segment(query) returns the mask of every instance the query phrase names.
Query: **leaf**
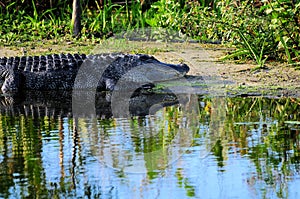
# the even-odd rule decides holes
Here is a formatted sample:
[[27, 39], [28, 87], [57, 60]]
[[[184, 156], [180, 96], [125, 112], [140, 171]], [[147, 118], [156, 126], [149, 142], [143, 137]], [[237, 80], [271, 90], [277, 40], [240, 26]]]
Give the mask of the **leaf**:
[[243, 55], [248, 55], [249, 53], [250, 52], [246, 49], [240, 49], [238, 50], [237, 50], [231, 54], [225, 56], [220, 58], [221, 60], [225, 60], [229, 59]]
[[274, 10], [272, 8], [269, 8], [264, 11], [266, 12], [264, 13], [269, 14]]
[[295, 124], [300, 125], [300, 121], [284, 121], [284, 123], [289, 124]]
[[286, 43], [286, 40], [287, 42], [289, 38], [285, 36], [284, 37], [280, 36], [280, 41], [282, 44], [285, 50], [286, 55], [288, 59], [288, 63], [291, 63], [292, 62], [291, 55], [289, 51], [288, 47]]
[[146, 19], [146, 23], [152, 27], [157, 27], [157, 20], [153, 19]]
[[246, 45], [247, 49], [252, 53], [252, 55], [256, 60], [257, 62], [258, 60], [258, 54], [255, 49], [251, 46], [246, 38], [241, 31], [238, 31], [239, 34]]

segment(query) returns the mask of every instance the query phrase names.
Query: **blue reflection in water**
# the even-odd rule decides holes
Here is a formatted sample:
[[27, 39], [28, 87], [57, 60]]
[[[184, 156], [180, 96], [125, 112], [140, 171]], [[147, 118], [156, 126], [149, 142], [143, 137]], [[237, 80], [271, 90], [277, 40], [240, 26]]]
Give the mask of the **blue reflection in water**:
[[[45, 197], [108, 198], [266, 198], [298, 198], [300, 181], [299, 136], [299, 105], [292, 104], [287, 107], [286, 114], [281, 115], [276, 109], [289, 102], [287, 100], [263, 99], [258, 103], [253, 99], [224, 99], [222, 108], [226, 109], [226, 119], [219, 126], [212, 123], [213, 114], [212, 99], [198, 98], [202, 105], [196, 116], [192, 114], [187, 115], [183, 113], [181, 105], [175, 105], [163, 108], [153, 115], [139, 116], [124, 118], [97, 119], [64, 117], [42, 117], [34, 118], [22, 116], [9, 116], [1, 115], [0, 147], [0, 172], [1, 198]], [[198, 126], [193, 125], [196, 117]], [[252, 108], [250, 113], [247, 106]]]

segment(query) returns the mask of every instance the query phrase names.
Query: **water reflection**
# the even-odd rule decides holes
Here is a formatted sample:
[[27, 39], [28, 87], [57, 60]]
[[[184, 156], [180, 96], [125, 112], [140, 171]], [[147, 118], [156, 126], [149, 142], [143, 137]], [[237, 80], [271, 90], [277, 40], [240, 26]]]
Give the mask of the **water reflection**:
[[[73, 117], [71, 113], [72, 106], [65, 94], [62, 103], [59, 97], [35, 97], [31, 94], [30, 98], [25, 96], [21, 99], [2, 99], [0, 123], [0, 198], [45, 197], [134, 198], [165, 198], [169, 197], [180, 198], [296, 198], [300, 195], [296, 188], [300, 185], [299, 160], [300, 99], [290, 98], [220, 98], [216, 99], [197, 96], [198, 111], [187, 112], [190, 100], [180, 105], [173, 94], [145, 95], [142, 101], [149, 105], [138, 104], [138, 113], [134, 111], [134, 102], [131, 107], [132, 116], [126, 117], [112, 118], [106, 94], [99, 94], [98, 99], [103, 99], [96, 110], [97, 117]], [[159, 108], [147, 115], [152, 106], [150, 102], [160, 104]], [[221, 114], [220, 108], [226, 111], [226, 116]], [[219, 124], [222, 119], [224, 125]]]

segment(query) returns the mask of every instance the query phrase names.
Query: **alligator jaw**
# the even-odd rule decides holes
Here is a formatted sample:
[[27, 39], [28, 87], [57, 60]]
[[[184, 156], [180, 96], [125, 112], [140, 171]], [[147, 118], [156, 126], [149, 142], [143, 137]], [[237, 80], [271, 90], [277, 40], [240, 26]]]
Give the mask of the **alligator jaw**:
[[144, 73], [147, 77], [149, 79], [153, 81], [154, 82], [162, 82], [176, 79], [184, 77], [188, 72], [189, 71], [189, 67], [185, 64], [177, 64], [179, 65], [174, 64], [170, 64], [159, 62], [161, 63], [157, 63], [152, 67], [151, 67]]

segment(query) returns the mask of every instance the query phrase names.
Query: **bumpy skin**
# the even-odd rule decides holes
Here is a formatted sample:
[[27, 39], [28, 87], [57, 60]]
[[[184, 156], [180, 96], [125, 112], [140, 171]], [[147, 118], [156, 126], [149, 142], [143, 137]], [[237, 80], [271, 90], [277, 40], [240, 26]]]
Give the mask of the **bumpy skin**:
[[[96, 87], [99, 90], [114, 90], [116, 84], [123, 75], [135, 68], [139, 68], [138, 72], [134, 71], [124, 79], [132, 82], [153, 83], [182, 77], [189, 71], [189, 67], [184, 64], [177, 65], [162, 63], [151, 56], [140, 54], [133, 55], [127, 54], [119, 54], [80, 55], [78, 54], [56, 54], [43, 56], [13, 57], [6, 57], [0, 58], [0, 79], [3, 81], [1, 89], [3, 93], [16, 92], [22, 90], [39, 90], [43, 91], [52, 90], [72, 90], [75, 82], [77, 88], [83, 89]], [[84, 65], [87, 70], [79, 70]], [[76, 79], [78, 73], [80, 73], [80, 78]]]

